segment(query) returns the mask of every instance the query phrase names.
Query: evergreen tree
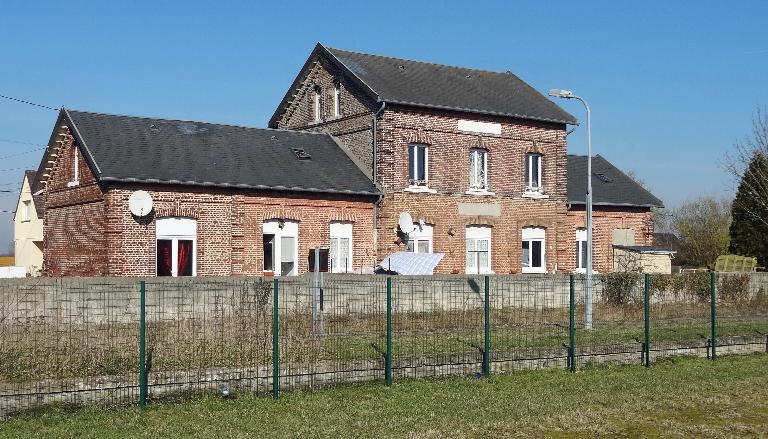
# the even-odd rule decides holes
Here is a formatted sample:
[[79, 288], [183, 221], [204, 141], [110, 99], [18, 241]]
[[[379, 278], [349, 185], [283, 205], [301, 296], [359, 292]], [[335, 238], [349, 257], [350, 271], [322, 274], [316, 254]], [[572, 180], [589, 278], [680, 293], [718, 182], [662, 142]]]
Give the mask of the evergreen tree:
[[730, 228], [730, 234], [731, 238], [729, 251], [734, 254], [756, 257], [758, 261], [758, 266], [768, 267], [768, 205], [764, 202], [765, 193], [768, 189], [768, 157], [764, 154], [756, 152], [741, 179], [736, 197], [732, 205], [732, 222]]

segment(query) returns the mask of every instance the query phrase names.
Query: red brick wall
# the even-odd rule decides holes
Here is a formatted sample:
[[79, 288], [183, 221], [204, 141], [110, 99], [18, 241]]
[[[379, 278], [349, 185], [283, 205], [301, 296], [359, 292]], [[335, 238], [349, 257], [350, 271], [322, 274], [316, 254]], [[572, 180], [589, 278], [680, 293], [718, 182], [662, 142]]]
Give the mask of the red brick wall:
[[[105, 254], [104, 223], [104, 207], [103, 194], [86, 162], [81, 150], [77, 148], [68, 128], [57, 127], [60, 148], [57, 152], [58, 158], [50, 171], [45, 193], [45, 203], [46, 209], [43, 230], [43, 274], [50, 276], [98, 276], [107, 274], [107, 258]], [[67, 187], [74, 175], [74, 153], [78, 155], [79, 185], [71, 187]]]
[[[613, 231], [620, 228], [625, 229], [633, 229], [636, 245], [652, 245], [653, 237], [653, 227], [652, 214], [648, 208], [637, 208], [599, 207], [595, 206], [593, 210], [593, 269], [603, 273], [613, 271]], [[576, 270], [576, 229], [585, 228], [586, 214], [583, 206], [575, 207], [568, 211], [568, 225], [564, 235], [566, 242], [566, 262], [564, 266], [565, 270]]]
[[[522, 227], [536, 226], [546, 228], [546, 261], [548, 271], [561, 270], [566, 257], [561, 235], [566, 222], [566, 142], [564, 125], [539, 123], [511, 119], [443, 111], [420, 110], [416, 111], [398, 107], [387, 107], [381, 119], [379, 176], [385, 192], [379, 213], [378, 246], [380, 258], [394, 251], [402, 251], [405, 246], [395, 244], [399, 212], [408, 211], [416, 220], [423, 219], [433, 226], [433, 251], [447, 254], [436, 270], [440, 273], [465, 272], [465, 229], [467, 225], [492, 225], [492, 270], [497, 273], [521, 273]], [[438, 193], [417, 194], [404, 191], [408, 186], [408, 146], [411, 142], [429, 144], [429, 187]], [[480, 147], [488, 151], [489, 190], [496, 195], [469, 195], [469, 157], [471, 148]], [[548, 199], [533, 199], [524, 197], [524, 157], [529, 151], [543, 154], [542, 182]], [[459, 119], [501, 123], [501, 135], [470, 133], [457, 130]], [[501, 216], [459, 216], [459, 203], [496, 204], [501, 207]]]
[[[273, 128], [300, 129], [324, 132], [335, 136], [347, 149], [349, 154], [358, 161], [370, 177], [372, 168], [372, 114], [378, 107], [377, 103], [347, 78], [341, 72], [325, 59], [321, 58], [309, 71], [303, 82], [285, 111]], [[321, 120], [316, 122], [314, 112], [314, 100], [315, 86], [321, 89]], [[333, 114], [334, 86], [337, 81], [340, 85], [340, 117]]]
[[310, 248], [329, 245], [330, 221], [353, 221], [353, 269], [359, 270], [361, 266], [373, 266], [372, 230], [373, 212], [372, 200], [348, 197], [338, 197], [329, 200], [311, 196], [295, 196], [281, 197], [234, 192], [226, 190], [142, 186], [153, 198], [155, 210], [149, 221], [136, 221], [127, 208], [128, 197], [137, 188], [119, 187], [106, 191], [109, 252], [109, 276], [150, 276], [155, 274], [155, 219], [172, 216], [190, 217], [197, 220], [197, 276], [248, 275], [262, 275], [263, 261], [262, 225], [265, 220], [278, 218], [299, 221], [299, 272], [308, 271], [307, 257]]

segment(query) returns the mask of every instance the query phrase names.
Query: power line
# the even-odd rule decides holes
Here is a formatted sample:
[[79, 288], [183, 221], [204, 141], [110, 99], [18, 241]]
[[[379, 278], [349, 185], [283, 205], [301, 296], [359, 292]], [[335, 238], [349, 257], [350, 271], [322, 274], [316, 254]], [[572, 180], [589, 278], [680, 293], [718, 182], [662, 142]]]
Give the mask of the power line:
[[49, 106], [35, 103], [25, 100], [8, 96], [2, 95], [0, 95], [0, 98], [2, 98], [13, 101], [30, 105], [39, 107], [56, 111], [59, 111], [56, 108]]
[[13, 157], [19, 156], [46, 149], [48, 147], [40, 147], [34, 149], [14, 154], [12, 154], [0, 157], [0, 160]]
[[34, 146], [39, 147], [46, 147], [46, 145], [37, 143], [29, 142], [14, 140], [10, 139], [0, 138], [0, 142], [14, 143], [19, 144]]

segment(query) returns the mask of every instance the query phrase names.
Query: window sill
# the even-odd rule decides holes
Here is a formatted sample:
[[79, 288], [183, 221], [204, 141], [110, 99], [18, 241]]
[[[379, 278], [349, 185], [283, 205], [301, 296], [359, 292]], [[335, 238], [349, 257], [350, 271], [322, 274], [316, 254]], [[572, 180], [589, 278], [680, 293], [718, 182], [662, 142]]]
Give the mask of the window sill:
[[548, 199], [549, 195], [544, 194], [540, 192], [524, 192], [522, 195], [523, 198], [540, 199]]
[[73, 187], [78, 186], [80, 182], [77, 180], [73, 181], [68, 182], [66, 186], [69, 187]]
[[479, 274], [477, 270], [470, 270], [472, 271], [467, 270], [466, 272], [465, 270], [465, 274], [470, 275], [491, 275], [495, 274], [495, 272], [491, 270], [480, 270]]
[[404, 192], [419, 193], [430, 193], [435, 194], [438, 192], [435, 190], [425, 186], [412, 186], [405, 187]]
[[530, 268], [532, 267], [523, 267], [521, 271], [524, 274], [546, 274], [547, 272], [546, 268], [542, 267]]
[[466, 195], [483, 196], [496, 196], [495, 192], [492, 192], [485, 189], [470, 189], [465, 192]]
[[[584, 268], [579, 268], [575, 270], [574, 269], [573, 273], [580, 274], [586, 274], [586, 269]], [[599, 274], [599, 272], [593, 269], [592, 272], [592, 274]]]

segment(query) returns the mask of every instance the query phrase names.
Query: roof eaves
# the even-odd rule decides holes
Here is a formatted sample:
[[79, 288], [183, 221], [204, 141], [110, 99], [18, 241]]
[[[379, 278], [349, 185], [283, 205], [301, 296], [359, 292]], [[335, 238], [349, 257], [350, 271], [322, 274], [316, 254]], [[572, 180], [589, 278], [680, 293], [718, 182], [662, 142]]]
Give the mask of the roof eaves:
[[504, 113], [460, 107], [445, 106], [397, 100], [384, 98], [380, 98], [380, 100], [391, 104], [406, 106], [411, 106], [423, 108], [429, 108], [454, 111], [479, 114], [518, 118], [518, 119], [533, 120], [543, 122], [563, 124], [578, 125], [578, 122], [574, 119], [570, 121], [537, 117], [525, 115]]
[[[664, 206], [662, 202], [662, 204], [642, 203], [623, 203], [601, 202], [593, 202], [592, 204], [595, 206], [618, 207], [641, 207], [654, 208], [652, 207], [663, 208]], [[586, 205], [585, 201], [579, 201], [568, 201], [568, 204], [577, 205]]]
[[382, 194], [376, 189], [372, 191], [359, 191], [336, 189], [312, 188], [307, 188], [295, 186], [290, 187], [280, 185], [276, 186], [224, 183], [204, 182], [173, 180], [146, 179], [134, 178], [107, 177], [102, 177], [101, 181], [113, 183], [134, 183], [151, 184], [174, 185], [189, 186], [212, 187], [241, 189], [269, 190], [291, 192], [322, 193], [341, 195], [378, 196]]

